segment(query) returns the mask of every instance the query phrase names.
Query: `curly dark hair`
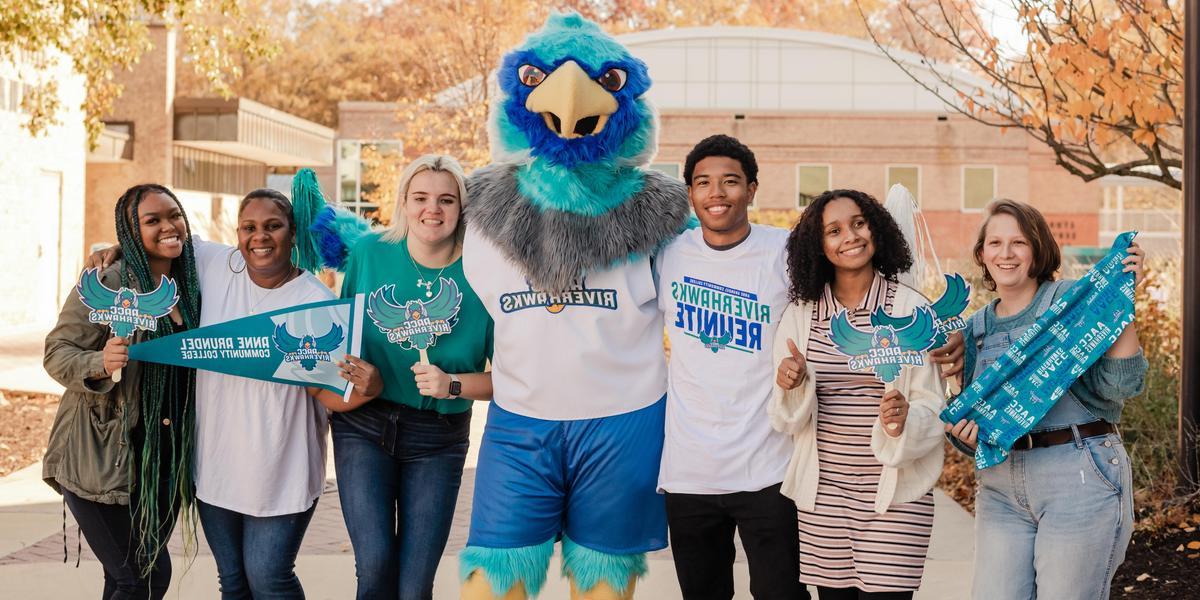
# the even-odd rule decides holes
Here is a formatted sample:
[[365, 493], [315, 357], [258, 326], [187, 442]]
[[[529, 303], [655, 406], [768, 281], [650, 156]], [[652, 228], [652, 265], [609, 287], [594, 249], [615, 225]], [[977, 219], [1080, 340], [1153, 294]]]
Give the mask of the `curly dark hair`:
[[854, 190], [839, 189], [825, 192], [815, 198], [805, 210], [789, 235], [787, 243], [787, 263], [789, 278], [789, 301], [818, 301], [824, 292], [825, 286], [833, 281], [834, 273], [833, 266], [825, 254], [823, 243], [824, 236], [823, 215], [826, 206], [835, 199], [846, 198], [854, 201], [861, 210], [870, 230], [875, 250], [872, 260], [873, 268], [891, 281], [896, 281], [898, 273], [908, 270], [913, 262], [911, 251], [896, 221], [876, 199], [867, 193]]
[[685, 185], [692, 185], [692, 178], [696, 164], [705, 158], [716, 156], [732, 158], [740, 163], [748, 184], [757, 182], [758, 167], [754, 153], [737, 139], [726, 135], [718, 134], [707, 137], [695, 145], [686, 157], [683, 175]]

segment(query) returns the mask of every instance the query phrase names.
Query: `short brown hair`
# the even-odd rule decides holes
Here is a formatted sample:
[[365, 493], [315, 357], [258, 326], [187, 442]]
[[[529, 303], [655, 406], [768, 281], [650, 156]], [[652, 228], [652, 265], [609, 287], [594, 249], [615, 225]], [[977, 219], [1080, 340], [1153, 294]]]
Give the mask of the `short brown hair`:
[[995, 291], [996, 285], [982, 259], [987, 227], [992, 217], [998, 214], [1007, 214], [1016, 220], [1021, 231], [1029, 243], [1032, 253], [1032, 263], [1028, 276], [1037, 280], [1038, 284], [1054, 280], [1061, 263], [1061, 251], [1043, 215], [1035, 208], [1025, 203], [1007, 199], [995, 199], [986, 208], [973, 253], [976, 264], [981, 268], [985, 286], [991, 291]]

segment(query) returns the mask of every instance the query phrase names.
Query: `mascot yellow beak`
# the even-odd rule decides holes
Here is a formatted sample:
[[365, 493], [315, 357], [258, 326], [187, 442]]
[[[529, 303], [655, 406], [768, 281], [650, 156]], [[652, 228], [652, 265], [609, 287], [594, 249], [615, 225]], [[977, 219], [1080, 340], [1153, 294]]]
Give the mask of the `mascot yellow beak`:
[[548, 127], [562, 138], [572, 139], [599, 133], [605, 125], [610, 115], [617, 111], [618, 105], [616, 99], [595, 81], [574, 61], [568, 61], [547, 76], [528, 97], [525, 104], [525, 109], [542, 115]]

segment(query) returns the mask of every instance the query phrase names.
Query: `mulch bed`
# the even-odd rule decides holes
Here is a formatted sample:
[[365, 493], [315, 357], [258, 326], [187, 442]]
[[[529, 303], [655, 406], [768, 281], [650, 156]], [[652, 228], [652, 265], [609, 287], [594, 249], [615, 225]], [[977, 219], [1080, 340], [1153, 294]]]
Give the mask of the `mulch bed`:
[[1112, 598], [1128, 598], [1164, 600], [1184, 599], [1193, 600], [1200, 596], [1200, 532], [1195, 525], [1200, 519], [1200, 515], [1193, 515], [1193, 519], [1180, 523], [1183, 527], [1172, 527], [1157, 531], [1151, 530], [1136, 531], [1127, 552], [1125, 561], [1116, 573], [1111, 590]]
[[0, 401], [0, 478], [40, 460], [45, 450], [49, 432], [57, 410], [60, 398], [56, 395], [32, 394], [22, 392], [0, 391], [4, 401]]

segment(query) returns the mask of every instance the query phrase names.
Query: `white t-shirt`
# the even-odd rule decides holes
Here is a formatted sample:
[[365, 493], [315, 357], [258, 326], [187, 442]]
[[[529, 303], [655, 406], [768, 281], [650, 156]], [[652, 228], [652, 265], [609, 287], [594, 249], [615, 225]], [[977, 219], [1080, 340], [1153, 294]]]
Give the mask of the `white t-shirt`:
[[569, 420], [596, 418], [626, 413], [649, 406], [663, 397], [667, 384], [660, 317], [649, 259], [643, 258], [586, 275], [573, 289], [555, 298], [531, 288], [522, 271], [488, 240], [468, 225], [462, 263], [469, 282], [494, 320], [495, 328], [492, 374], [495, 403], [511, 412], [540, 419]]
[[713, 494], [760, 490], [783, 481], [792, 447], [789, 437], [772, 429], [766, 411], [776, 375], [771, 351], [776, 329], [787, 303], [786, 230], [755, 225], [745, 240], [729, 250], [717, 251], [705, 244], [700, 229], [688, 230], [666, 247], [656, 258], [660, 294], [659, 301], [671, 347], [665, 441], [660, 467], [659, 490], [676, 493]]
[[[209, 504], [251, 516], [266, 517], [305, 512], [322, 493], [325, 479], [325, 458], [328, 421], [326, 409], [302, 387], [197, 370], [196, 459], [195, 469], [196, 497]], [[308, 271], [276, 289], [265, 289], [254, 284], [243, 269], [245, 263], [236, 248], [196, 240], [195, 249], [202, 298], [201, 327], [302, 304], [335, 299], [335, 295]], [[243, 272], [234, 274], [229, 263]]]

